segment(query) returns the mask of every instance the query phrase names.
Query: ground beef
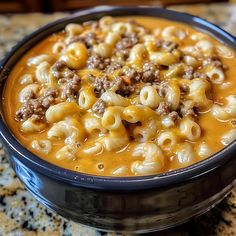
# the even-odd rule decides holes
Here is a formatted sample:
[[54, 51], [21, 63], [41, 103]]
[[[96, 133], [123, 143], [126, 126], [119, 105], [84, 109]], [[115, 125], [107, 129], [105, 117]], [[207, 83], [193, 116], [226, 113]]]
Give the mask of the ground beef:
[[111, 88], [114, 84], [114, 82], [110, 80], [109, 80], [108, 76], [105, 75], [100, 77], [95, 77], [94, 80], [94, 90], [95, 94], [99, 96], [107, 90]]
[[66, 63], [67, 62], [61, 61], [57, 61], [57, 63], [56, 61], [52, 67], [52, 71], [54, 76], [58, 79], [63, 78], [67, 79], [68, 78], [72, 78], [74, 75], [75, 73], [76, 72], [72, 70], [68, 68], [68, 67]]
[[133, 84], [133, 82], [139, 82], [142, 78], [142, 72], [140, 71], [135, 70], [134, 68], [128, 67], [124, 69], [124, 75], [130, 78]]
[[187, 66], [184, 71], [183, 78], [185, 79], [189, 79], [189, 80], [193, 79], [194, 70], [193, 67], [189, 66]]
[[153, 64], [149, 62], [146, 62], [145, 64], [144, 62], [142, 74], [142, 78], [141, 78], [143, 82], [147, 83], [148, 82], [155, 82], [159, 81], [160, 72], [158, 68]]
[[168, 88], [168, 83], [166, 82], [164, 82], [160, 84], [158, 91], [159, 96], [164, 97], [166, 96]]
[[193, 75], [193, 78], [199, 78], [204, 79], [208, 79], [208, 78], [207, 74], [199, 72], [195, 72]]
[[121, 64], [118, 62], [112, 62], [111, 64], [106, 67], [106, 73], [110, 73], [109, 74], [114, 72], [114, 71], [122, 68], [122, 64]]
[[[98, 77], [90, 78], [92, 83], [94, 84], [94, 91], [98, 98], [99, 97], [100, 97], [102, 93], [103, 93], [107, 90], [111, 89], [113, 86], [115, 89], [117, 94], [119, 94], [126, 97], [130, 95], [134, 92], [135, 86], [136, 85], [131, 85], [126, 83], [121, 76], [116, 77], [114, 80], [110, 80], [107, 75]], [[91, 77], [93, 77], [92, 75]]]
[[204, 59], [202, 63], [203, 66], [205, 67], [210, 65], [211, 66], [216, 67], [223, 68], [223, 64], [222, 63], [219, 59], [220, 58], [212, 57], [208, 57]]
[[31, 117], [35, 120], [39, 121], [40, 120], [44, 119], [44, 116], [46, 111], [50, 106], [51, 105], [55, 103], [55, 100], [58, 95], [58, 91], [55, 89], [53, 89], [49, 88], [44, 94], [44, 95], [38, 98], [30, 99], [26, 100], [23, 104], [21, 108], [16, 112], [16, 120], [19, 121], [24, 121]]
[[129, 34], [124, 37], [118, 42], [117, 42], [116, 47], [117, 48], [115, 49], [122, 50], [126, 49], [131, 48], [136, 44], [137, 44], [139, 40], [138, 39], [138, 35], [137, 37], [136, 33], [133, 33]]
[[129, 52], [132, 47], [139, 42], [138, 36], [134, 33], [130, 33], [132, 34], [125, 35], [121, 40], [117, 42], [115, 48], [116, 46], [116, 52], [118, 52], [122, 54], [123, 56], [127, 57], [129, 56]]
[[168, 117], [174, 122], [180, 118], [178, 113], [176, 111], [172, 111], [172, 112], [168, 114]]
[[25, 101], [36, 98], [36, 93], [32, 90], [31, 90], [27, 92], [24, 98]]
[[193, 118], [195, 118], [199, 115], [198, 114], [196, 107], [194, 107], [191, 101], [183, 101], [185, 102], [181, 102], [180, 107], [179, 113], [180, 117], [184, 117], [189, 116]]
[[183, 118], [185, 116], [189, 116], [193, 118], [196, 118], [198, 116], [196, 112], [196, 109], [193, 108], [191, 109], [186, 110], [185, 114], [182, 114]]
[[131, 95], [133, 92], [134, 94], [135, 89], [135, 85], [125, 83], [125, 82], [122, 77], [117, 77], [115, 80], [115, 84], [117, 87], [116, 93], [122, 95], [122, 96], [127, 97]]
[[31, 117], [34, 111], [33, 105], [30, 104], [32, 103], [27, 103], [29, 102], [25, 103], [24, 103], [20, 109], [16, 111], [16, 114], [15, 119], [18, 121], [24, 121], [28, 119], [30, 117]]
[[[162, 40], [159, 44], [163, 50], [168, 51], [166, 52], [171, 52], [178, 47], [178, 44], [174, 42], [166, 40]], [[158, 47], [158, 44], [157, 45]]]
[[82, 36], [78, 35], [80, 36], [75, 36], [70, 39], [68, 43], [69, 44], [76, 42], [79, 42], [77, 41], [84, 43], [87, 48], [91, 48], [96, 44], [100, 43], [102, 41], [96, 36], [95, 32], [90, 32], [86, 33], [86, 34]]
[[170, 104], [167, 102], [164, 101], [160, 102], [160, 103], [157, 109], [156, 108], [156, 112], [160, 115], [166, 115], [170, 113]]
[[234, 119], [230, 121], [231, 124], [234, 128], [236, 125], [236, 120]]
[[41, 99], [42, 101], [42, 106], [47, 109], [48, 108], [49, 108], [51, 104], [54, 104], [55, 100], [55, 99], [58, 95], [58, 91], [57, 89], [49, 88], [49, 90], [48, 88]]
[[102, 99], [98, 99], [96, 103], [95, 102], [92, 108], [93, 112], [94, 112], [99, 115], [103, 114], [105, 110], [106, 106], [106, 104]]
[[90, 56], [87, 61], [87, 65], [88, 69], [95, 69], [104, 70], [109, 64], [110, 66], [111, 61], [110, 58], [103, 58], [96, 54], [94, 54]]
[[62, 93], [62, 97], [63, 99], [72, 98], [76, 98], [78, 96], [80, 88], [81, 88], [81, 80], [79, 76], [74, 74], [74, 76], [72, 78], [68, 79], [64, 85], [64, 87]]

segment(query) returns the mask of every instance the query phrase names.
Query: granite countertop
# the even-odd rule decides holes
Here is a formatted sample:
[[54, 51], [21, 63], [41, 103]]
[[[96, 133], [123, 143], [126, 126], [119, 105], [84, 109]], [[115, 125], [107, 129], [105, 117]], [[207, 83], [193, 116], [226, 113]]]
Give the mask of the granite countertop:
[[[43, 235], [60, 236], [60, 235], [67, 236], [71, 235], [82, 236], [98, 236], [102, 235], [111, 236], [117, 236], [121, 234], [109, 233], [102, 233], [95, 230], [67, 220], [53, 213], [37, 202], [23, 187], [15, 175], [9, 164], [0, 145], [0, 236], [39, 236]], [[160, 233], [153, 233], [147, 235], [168, 235], [179, 236], [177, 235], [206, 236], [216, 235], [225, 236], [231, 236], [236, 235], [236, 186], [231, 192], [228, 197], [224, 199], [221, 203], [205, 214], [183, 225], [171, 230]], [[67, 15], [64, 13], [56, 13], [48, 15], [37, 13], [33, 14], [0, 15], [0, 60], [5, 53], [11, 49], [13, 45], [25, 35], [31, 32], [40, 26]], [[171, 9], [182, 11], [201, 16], [217, 24], [236, 36], [236, 5], [222, 4], [195, 5], [171, 7]]]

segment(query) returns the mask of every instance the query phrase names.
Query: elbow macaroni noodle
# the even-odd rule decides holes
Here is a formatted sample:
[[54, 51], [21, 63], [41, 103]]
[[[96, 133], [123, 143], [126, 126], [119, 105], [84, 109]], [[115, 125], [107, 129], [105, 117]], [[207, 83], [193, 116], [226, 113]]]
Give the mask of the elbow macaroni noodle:
[[236, 58], [234, 51], [211, 37], [184, 24], [148, 17], [131, 17], [131, 21], [126, 18], [115, 18], [106, 15], [97, 22], [73, 23], [68, 24], [63, 31], [53, 34], [38, 44], [21, 59], [10, 74], [4, 92], [4, 114], [9, 126], [15, 135], [24, 146], [44, 159], [62, 167], [91, 174], [117, 177], [156, 174], [188, 166], [209, 157], [236, 139], [236, 84], [234, 79]]

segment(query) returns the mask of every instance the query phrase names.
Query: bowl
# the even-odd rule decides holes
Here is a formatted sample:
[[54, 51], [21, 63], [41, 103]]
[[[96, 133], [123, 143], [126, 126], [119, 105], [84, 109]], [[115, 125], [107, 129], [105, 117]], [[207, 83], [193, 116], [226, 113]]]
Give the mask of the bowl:
[[[29, 192], [41, 203], [64, 217], [80, 223], [106, 231], [131, 232], [141, 233], [166, 229], [188, 221], [192, 217], [202, 214], [219, 202], [230, 190], [236, 177], [236, 141], [209, 158], [188, 167], [162, 174], [140, 177], [124, 177], [126, 178], [96, 176], [72, 171], [58, 167], [41, 159], [22, 146], [15, 138], [7, 126], [2, 109], [2, 95], [1, 97], [0, 136], [13, 168], [17, 175]], [[1, 63], [0, 80], [1, 95], [9, 73], [20, 58], [32, 47], [47, 36], [64, 28], [66, 24], [73, 22], [81, 22], [99, 18], [105, 15], [119, 16], [134, 15], [154, 16], [189, 24], [209, 34], [236, 50], [236, 38], [226, 32], [215, 25], [195, 16], [153, 7], [118, 7], [102, 6], [80, 11], [65, 18], [47, 25], [34, 32], [17, 44]]]

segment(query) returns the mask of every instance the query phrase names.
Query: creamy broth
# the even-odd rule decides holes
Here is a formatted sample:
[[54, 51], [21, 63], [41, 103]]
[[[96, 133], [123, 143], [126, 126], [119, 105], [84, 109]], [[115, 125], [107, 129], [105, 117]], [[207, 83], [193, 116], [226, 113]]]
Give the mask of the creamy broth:
[[[211, 37], [192, 28], [188, 25], [151, 17], [126, 17], [110, 19], [105, 17], [96, 25], [90, 26], [70, 25], [66, 30], [49, 36], [27, 52], [14, 67], [10, 74], [4, 89], [3, 100], [4, 115], [8, 125], [14, 135], [23, 146], [43, 159], [61, 167], [68, 169], [91, 174], [109, 176], [131, 176], [161, 173], [191, 165], [217, 152], [236, 137], [236, 85], [235, 81], [236, 67], [235, 53]], [[28, 114], [20, 108], [25, 104], [26, 108], [30, 99], [37, 99], [43, 96], [42, 101], [48, 98], [51, 103], [49, 107], [44, 104], [42, 114]], [[64, 115], [53, 114], [53, 118], [47, 118], [48, 109], [61, 103], [73, 104], [68, 111], [61, 111]], [[92, 28], [99, 39], [91, 39], [92, 45], [79, 37]], [[101, 76], [107, 76], [109, 84], [104, 91], [93, 85], [105, 78]], [[135, 114], [141, 118], [132, 123], [127, 117], [135, 106], [139, 108]], [[91, 56], [95, 54], [101, 59], [101, 63], [107, 63], [106, 68], [101, 68], [92, 61]], [[106, 62], [105, 58], [114, 58], [121, 64], [115, 68], [106, 69], [112, 62]], [[122, 87], [118, 90], [113, 90], [112, 83], [117, 77], [121, 78]], [[37, 85], [24, 97], [20, 91], [30, 84]], [[109, 98], [118, 94], [122, 97], [122, 105], [115, 104]], [[99, 132], [89, 132], [91, 123], [100, 123]], [[146, 82], [143, 66], [146, 62], [155, 68], [147, 70], [146, 76], [150, 75]], [[118, 39], [113, 45], [107, 35], [113, 31]], [[63, 71], [52, 71], [58, 61], [66, 61], [61, 65]], [[121, 124], [117, 127], [109, 129], [111, 120], [116, 119]], [[47, 97], [44, 92], [49, 88], [56, 89], [56, 93]], [[23, 125], [29, 118], [32, 123], [38, 126], [32, 130], [32, 126]], [[130, 67], [137, 74], [134, 79], [128, 74]], [[94, 109], [95, 103], [102, 99], [100, 106], [105, 106], [102, 112], [98, 104]], [[32, 61], [33, 58], [42, 55], [49, 55], [45, 58]], [[91, 97], [85, 109], [79, 104], [87, 101]], [[71, 78], [62, 78], [67, 77], [66, 70], [73, 74]], [[114, 94], [110, 96], [102, 94], [110, 91]], [[56, 124], [60, 131], [51, 130]], [[166, 63], [163, 52], [170, 59]], [[73, 78], [75, 87], [69, 87]], [[124, 43], [133, 44], [125, 49]], [[81, 59], [77, 60], [69, 60], [74, 56]], [[178, 92], [180, 97], [178, 102], [175, 97]], [[200, 101], [203, 95], [207, 103]], [[110, 138], [115, 144], [115, 148], [110, 143]], [[87, 122], [89, 116], [95, 119]], [[130, 22], [123, 27], [122, 22]], [[112, 111], [117, 117], [111, 117]], [[50, 136], [49, 131], [56, 133]], [[122, 44], [117, 45], [126, 37]], [[69, 51], [70, 44], [74, 47]], [[141, 79], [136, 82], [138, 75]], [[154, 99], [147, 99], [153, 95]], [[186, 131], [190, 127], [190, 134]], [[107, 42], [100, 47], [103, 41]], [[229, 136], [222, 139], [225, 134]], [[49, 144], [50, 148], [46, 150]]]

